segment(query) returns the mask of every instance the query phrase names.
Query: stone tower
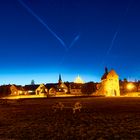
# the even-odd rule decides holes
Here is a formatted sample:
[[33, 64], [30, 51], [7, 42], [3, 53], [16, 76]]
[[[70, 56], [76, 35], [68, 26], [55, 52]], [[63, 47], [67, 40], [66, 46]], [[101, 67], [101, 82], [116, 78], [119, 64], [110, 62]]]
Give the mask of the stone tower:
[[97, 92], [98, 95], [113, 96], [120, 96], [119, 80], [119, 77], [115, 71], [114, 69], [113, 71], [113, 69], [108, 72], [107, 68], [105, 68], [105, 72], [103, 76], [101, 78], [101, 83]]

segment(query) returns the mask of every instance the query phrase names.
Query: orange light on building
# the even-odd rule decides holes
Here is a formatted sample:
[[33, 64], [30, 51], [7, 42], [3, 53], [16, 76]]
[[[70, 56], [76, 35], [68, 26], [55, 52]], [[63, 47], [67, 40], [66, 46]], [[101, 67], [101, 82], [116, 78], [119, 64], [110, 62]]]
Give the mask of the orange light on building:
[[127, 85], [127, 89], [130, 90], [132, 90], [134, 88], [134, 84], [132, 83], [128, 83]]

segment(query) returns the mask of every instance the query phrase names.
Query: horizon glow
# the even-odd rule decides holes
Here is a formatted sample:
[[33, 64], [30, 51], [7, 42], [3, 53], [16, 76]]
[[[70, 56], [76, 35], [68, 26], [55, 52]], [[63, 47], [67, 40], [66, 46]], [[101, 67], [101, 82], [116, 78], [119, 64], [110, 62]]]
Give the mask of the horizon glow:
[[[3, 75], [1, 76], [1, 80], [0, 85], [16, 84], [17, 85], [27, 85], [31, 84], [31, 80], [34, 80], [35, 82], [35, 84], [50, 83], [56, 83], [58, 82], [59, 74], [40, 74], [36, 73], [38, 74], [11, 74]], [[75, 74], [61, 74], [62, 80], [64, 82], [74, 82], [75, 78], [79, 75]], [[99, 82], [99, 81], [98, 77], [89, 75], [80, 75], [80, 76], [84, 81], [85, 82], [91, 82], [91, 81], [95, 82]]]

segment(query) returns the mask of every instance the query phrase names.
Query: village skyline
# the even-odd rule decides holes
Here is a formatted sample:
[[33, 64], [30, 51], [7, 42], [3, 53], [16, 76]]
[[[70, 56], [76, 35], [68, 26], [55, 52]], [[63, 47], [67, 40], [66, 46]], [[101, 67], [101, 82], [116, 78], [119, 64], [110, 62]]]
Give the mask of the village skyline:
[[[88, 77], [83, 74], [79, 75], [81, 74], [70, 74], [72, 75], [68, 74], [64, 74], [64, 75], [59, 73], [59, 74], [53, 74], [55, 75], [47, 74], [42, 74], [42, 75], [41, 79], [39, 75], [39, 79], [37, 74], [35, 74], [32, 76], [32, 74], [28, 74], [28, 75], [25, 76], [24, 74], [19, 76], [19, 81], [17, 77], [15, 81], [14, 82], [14, 78], [12, 79], [10, 75], [8, 79], [8, 76], [5, 78], [5, 76], [2, 76], [1, 78], [0, 85], [6, 85], [10, 84], [13, 85], [11, 84], [20, 85], [30, 85], [32, 81], [33, 80], [35, 84], [48, 83], [57, 83], [58, 81], [59, 75], [61, 75], [61, 76], [63, 80], [63, 82], [74, 82], [77, 77], [80, 76], [80, 77], [84, 82], [85, 83], [92, 82], [99, 83], [101, 80], [101, 75], [100, 77], [96, 77], [92, 75]], [[123, 81], [125, 79], [130, 82], [136, 82], [140, 80], [140, 79], [134, 78], [130, 77], [132, 76], [126, 77], [121, 78], [119, 74], [119, 79]], [[24, 77], [24, 80], [21, 78]], [[4, 78], [5, 79], [7, 80], [5, 82]], [[31, 78], [30, 76], [30, 75], [31, 75]], [[7, 82], [8, 81], [10, 82]]]
[[[17, 83], [11, 82], [10, 84], [10, 82], [6, 84], [7, 83], [0, 84], [3, 85], [22, 85], [22, 86], [27, 85], [31, 85], [35, 84], [33, 85], [45, 84], [58, 83], [60, 76], [62, 80], [63, 79], [62, 81], [64, 82], [62, 83], [83, 83], [81, 84], [93, 82], [94, 83], [100, 83], [102, 79], [100, 76], [99, 80], [95, 81], [97, 80], [93, 80], [85, 81], [82, 76], [78, 74], [79, 75], [74, 76], [76, 77], [72, 79], [74, 80], [71, 80], [71, 81], [64, 78], [62, 74], [59, 73], [55, 78], [56, 79], [57, 77], [57, 80], [53, 81], [54, 80], [50, 80], [53, 78], [45, 80], [45, 79], [44, 77], [44, 81], [36, 82], [35, 78], [33, 78], [29, 81], [31, 82], [24, 83], [26, 82], [22, 82], [25, 84], [22, 84], [18, 82]], [[123, 81], [134, 82], [138, 82], [140, 81], [139, 79], [125, 78], [121, 79], [119, 75], [118, 74], [119, 80], [119, 81]], [[104, 68], [108, 70], [108, 68], [106, 67]], [[103, 75], [102, 73], [101, 77]], [[114, 69], [109, 69], [112, 70]]]
[[122, 80], [119, 79], [119, 75], [117, 74], [115, 70], [112, 69], [110, 70], [109, 71], [107, 67], [105, 67], [104, 72], [101, 77], [101, 78], [100, 82], [93, 82], [95, 81], [88, 82], [84, 82], [84, 80], [78, 75], [73, 82], [63, 81], [61, 74], [59, 74], [58, 81], [55, 83], [46, 83], [36, 84], [34, 80], [31, 81], [31, 83], [23, 86], [21, 85], [11, 84], [13, 85], [4, 85], [0, 86], [0, 91], [1, 95], [0, 96], [9, 96], [11, 98], [18, 98], [23, 96], [23, 98], [28, 98], [33, 95], [35, 96], [33, 97], [56, 97], [67, 96], [65, 97], [72, 96], [81, 96], [85, 95], [100, 96], [117, 96], [115, 97], [124, 96], [139, 96], [140, 86], [140, 81], [131, 82], [126, 79]]
[[[16, 81], [15, 82], [13, 77], [13, 80], [9, 75], [6, 77], [4, 76], [1, 77], [0, 85], [16, 84], [17, 85], [27, 85], [31, 84], [32, 80], [34, 80], [35, 84], [48, 83], [57, 83], [58, 81], [59, 75], [61, 75], [61, 76], [63, 80], [63, 82], [74, 82], [76, 78], [76, 77], [80, 76], [84, 82], [84, 83], [93, 82], [97, 83], [101, 81], [101, 76], [99, 77], [97, 77], [93, 75], [89, 76], [90, 77], [83, 75], [85, 74], [63, 74], [59, 73], [59, 74], [42, 74], [41, 79], [39, 75], [39, 78], [37, 74], [32, 74], [24, 75], [24, 74], [19, 76], [19, 81], [17, 77]], [[124, 79], [128, 79], [126, 80], [130, 82], [135, 82], [140, 80], [139, 78], [132, 78], [131, 76], [127, 77], [120, 78], [122, 77], [119, 74], [119, 79], [123, 81]], [[7, 80], [7, 81], [4, 81], [3, 78]], [[22, 79], [24, 76], [24, 80]], [[8, 80], [10, 82], [7, 82]], [[9, 76], [9, 79], [8, 77]]]

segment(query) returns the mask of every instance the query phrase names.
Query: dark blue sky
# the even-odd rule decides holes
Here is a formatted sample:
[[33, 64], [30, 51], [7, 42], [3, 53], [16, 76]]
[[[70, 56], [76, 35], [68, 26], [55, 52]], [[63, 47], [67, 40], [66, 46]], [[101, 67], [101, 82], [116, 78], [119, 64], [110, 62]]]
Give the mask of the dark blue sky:
[[126, 78], [131, 80], [140, 79], [140, 58], [139, 54], [140, 50], [140, 0], [0, 0], [0, 65], [1, 63], [0, 72], [0, 84], [7, 84], [11, 83], [22, 84], [29, 84], [32, 79], [34, 79], [36, 83], [49, 82], [57, 82], [58, 74], [61, 73], [63, 81], [73, 81], [76, 75], [80, 75], [86, 81], [100, 81], [100, 78], [104, 71], [106, 65], [109, 69], [114, 68], [119, 75], [121, 79]]

